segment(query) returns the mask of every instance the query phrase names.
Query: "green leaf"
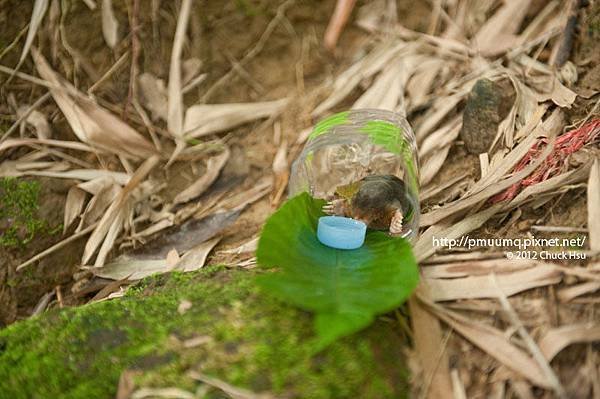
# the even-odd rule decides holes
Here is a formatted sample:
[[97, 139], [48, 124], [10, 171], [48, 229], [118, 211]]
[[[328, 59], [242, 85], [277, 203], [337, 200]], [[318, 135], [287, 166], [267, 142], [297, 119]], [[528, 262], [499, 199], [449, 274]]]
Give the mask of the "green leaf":
[[279, 268], [258, 278], [258, 284], [266, 291], [291, 304], [315, 313], [316, 350], [320, 350], [342, 336], [351, 334], [369, 325], [377, 314], [385, 313], [397, 307], [407, 299], [418, 283], [418, 267], [409, 244], [404, 238], [393, 238], [382, 232], [368, 230], [364, 246], [355, 250], [340, 250], [327, 247], [319, 242], [316, 235], [318, 218], [324, 215], [321, 209], [325, 201], [314, 199], [305, 192], [288, 201], [268, 219], [261, 235], [257, 251], [257, 261], [262, 268]]

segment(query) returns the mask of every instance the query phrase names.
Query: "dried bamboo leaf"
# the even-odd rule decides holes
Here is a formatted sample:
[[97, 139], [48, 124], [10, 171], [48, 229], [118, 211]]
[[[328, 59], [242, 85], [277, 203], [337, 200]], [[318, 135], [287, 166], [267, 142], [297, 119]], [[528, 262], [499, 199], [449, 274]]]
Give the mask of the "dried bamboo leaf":
[[444, 162], [451, 146], [454, 141], [458, 136], [462, 125], [462, 117], [456, 117], [446, 125], [427, 136], [419, 148], [419, 156], [422, 166], [420, 176], [420, 182], [423, 186], [430, 182], [440, 169]]
[[[471, 276], [463, 278], [447, 279], [428, 279], [427, 284], [431, 290], [430, 299], [436, 302], [463, 299], [488, 298], [497, 298], [497, 290], [495, 285], [491, 283], [487, 275], [481, 276]], [[549, 264], [543, 264], [538, 266], [531, 268], [497, 276], [498, 283], [504, 292], [509, 296], [537, 287], [549, 285], [557, 283], [561, 280], [561, 273], [553, 266]]]
[[282, 99], [273, 101], [250, 103], [210, 104], [202, 104], [191, 106], [187, 111], [185, 117], [184, 130], [186, 138], [196, 138], [202, 136], [227, 130], [248, 122], [258, 119], [275, 116], [281, 112], [288, 100], [286, 99]]
[[583, 295], [594, 292], [600, 290], [600, 282], [596, 281], [591, 281], [572, 286], [565, 288], [559, 290], [557, 294], [558, 298], [563, 302], [568, 302], [577, 297]]
[[[422, 164], [419, 176], [419, 181], [422, 186], [426, 185], [432, 180], [442, 167], [446, 159], [450, 149], [451, 145], [446, 145], [446, 146], [438, 150], [433, 154], [422, 160]], [[461, 130], [458, 128], [457, 132]]]
[[114, 179], [118, 184], [125, 185], [130, 180], [130, 176], [125, 173], [105, 170], [87, 169], [75, 169], [73, 170], [57, 172], [45, 171], [29, 171], [22, 174], [25, 175], [49, 177], [82, 180], [93, 180], [102, 177], [106, 177]]
[[217, 209], [224, 209], [241, 210], [268, 194], [271, 190], [273, 183], [271, 178], [265, 177], [256, 182], [253, 187], [243, 192], [241, 192], [226, 199], [217, 205]]
[[207, 161], [206, 172], [197, 180], [177, 195], [173, 201], [176, 204], [184, 203], [196, 198], [206, 191], [216, 180], [230, 156], [230, 151], [226, 148], [224, 152], [216, 156], [212, 157]]
[[91, 11], [95, 10], [97, 6], [94, 0], [82, 0]]
[[570, 108], [576, 99], [577, 95], [574, 91], [568, 88], [561, 83], [557, 76], [553, 74], [548, 78], [539, 83], [544, 89], [550, 86], [551, 90], [547, 92], [535, 92], [536, 97], [538, 102], [542, 102], [550, 100], [559, 107], [566, 108]]
[[419, 65], [418, 69], [409, 81], [406, 87], [407, 96], [411, 107], [417, 107], [422, 105], [425, 103], [427, 96], [430, 92], [435, 79], [446, 61], [438, 58], [429, 58]]
[[121, 191], [121, 186], [112, 182], [99, 190], [88, 203], [82, 215], [76, 231], [80, 231], [85, 227], [91, 225], [100, 219], [107, 209], [113, 202], [117, 196]]
[[502, 209], [501, 204], [497, 204], [482, 211], [464, 218], [460, 221], [451, 225], [433, 225], [420, 236], [414, 247], [415, 256], [420, 263], [435, 253], [436, 249], [433, 245], [433, 237], [445, 237], [449, 239], [456, 239], [480, 227], [490, 218], [495, 214]]
[[118, 39], [118, 22], [114, 14], [112, 3], [112, 0], [103, 0], [101, 9], [102, 19], [102, 30], [104, 38], [108, 46], [112, 49], [116, 46]]
[[167, 254], [165, 259], [168, 270], [172, 270], [173, 268], [179, 261], [181, 259], [176, 249], [171, 249]]
[[[404, 103], [404, 88], [408, 80], [424, 57], [417, 55], [408, 55], [391, 60], [388, 66], [383, 69], [383, 70], [361, 97], [355, 102], [352, 108], [356, 109], [363, 108], [378, 108], [393, 111]], [[406, 113], [402, 105], [402, 109], [401, 113]]]
[[69, 83], [65, 81], [52, 69], [44, 58], [34, 47], [32, 53], [39, 74], [54, 85], [49, 89], [54, 99], [66, 118], [74, 132], [81, 141], [103, 150], [124, 156], [145, 159], [156, 153], [151, 143], [123, 121], [90, 100]]
[[245, 389], [239, 388], [219, 379], [209, 376], [194, 370], [190, 370], [187, 375], [193, 379], [203, 382], [208, 385], [219, 389], [225, 393], [233, 399], [273, 399], [273, 396], [266, 394], [260, 394], [254, 393]]
[[344, 99], [359, 85], [362, 80], [370, 77], [379, 72], [384, 66], [388, 64], [393, 57], [398, 54], [403, 47], [406, 47], [404, 42], [392, 46], [387, 42], [378, 46], [367, 55], [339, 75], [333, 83], [330, 96], [315, 108], [312, 115], [317, 116], [321, 115], [336, 105]]
[[573, 324], [552, 329], [545, 333], [539, 342], [539, 346], [542, 352], [548, 361], [550, 361], [562, 350], [568, 346], [575, 343], [589, 343], [597, 341], [600, 341], [600, 325], [596, 324]]
[[172, 50], [170, 64], [168, 90], [167, 127], [170, 134], [175, 138], [176, 146], [167, 164], [169, 164], [174, 161], [186, 145], [183, 139], [184, 110], [182, 86], [181, 81], [182, 77], [181, 64], [181, 56], [191, 9], [192, 0], [183, 0], [179, 13]]
[[[82, 259], [82, 264], [87, 264], [96, 251], [104, 241], [107, 236], [110, 232], [114, 233], [117, 228], [113, 226], [114, 221], [118, 219], [122, 220], [124, 216], [122, 212], [130, 195], [134, 188], [138, 186], [141, 182], [157, 164], [159, 159], [158, 156], [153, 156], [145, 161], [136, 171], [129, 181], [123, 188], [115, 200], [108, 209], [101, 219], [98, 225], [87, 241]], [[102, 266], [104, 259], [96, 260], [95, 266], [98, 267]], [[107, 252], [107, 248], [103, 249]]]
[[164, 259], [170, 250], [176, 249], [178, 253], [185, 253], [200, 244], [218, 236], [222, 231], [230, 226], [236, 221], [240, 214], [239, 210], [217, 212], [209, 215], [200, 219], [192, 218], [179, 225], [174, 226], [171, 230], [160, 234], [156, 239], [124, 256], [136, 259]]
[[534, 340], [525, 327], [507, 297], [502, 288], [497, 281], [495, 274], [492, 273], [489, 277], [496, 289], [498, 294], [498, 299], [508, 319], [511, 323], [534, 359], [544, 374], [551, 388], [558, 398], [565, 399], [567, 398], [565, 390], [553, 369]]
[[158, 118], [167, 121], [168, 109], [168, 94], [163, 80], [157, 78], [150, 73], [144, 71], [138, 78], [138, 86], [140, 90], [141, 97], [141, 101], [145, 108], [152, 112], [152, 119], [156, 120]]
[[493, 272], [499, 275], [526, 270], [542, 264], [538, 261], [534, 260], [508, 260], [504, 257], [499, 259], [479, 260], [432, 265], [420, 268], [424, 277], [432, 279], [440, 279], [464, 277], [487, 275]]
[[198, 397], [190, 392], [177, 387], [157, 388], [149, 388], [145, 387], [136, 390], [129, 396], [126, 397], [129, 399], [164, 398], [187, 399], [194, 399]]
[[419, 147], [419, 158], [424, 157], [453, 143], [456, 138], [462, 126], [462, 116], [458, 116], [449, 121], [448, 123], [432, 133], [424, 139], [422, 143]]
[[85, 144], [79, 142], [58, 140], [42, 139], [24, 138], [26, 139], [8, 139], [0, 143], [0, 154], [5, 150], [10, 148], [29, 145], [43, 144], [44, 145], [60, 147], [72, 149], [81, 151], [90, 152], [97, 152], [95, 149]]
[[596, 158], [591, 169], [588, 181], [587, 194], [588, 225], [589, 235], [589, 241], [590, 249], [594, 251], [600, 251], [600, 163], [598, 158]]
[[[204, 266], [207, 256], [221, 238], [214, 236], [230, 225], [238, 216], [240, 212], [233, 212], [216, 214], [199, 221], [187, 222], [187, 226], [182, 225], [180, 229], [172, 234], [164, 236], [160, 239], [132, 253], [123, 254], [105, 266], [91, 269], [96, 276], [117, 280], [125, 278], [132, 280], [138, 280], [152, 274], [169, 272], [173, 270], [192, 271]], [[167, 260], [168, 254], [173, 251], [185, 253], [175, 265], [170, 265]]]
[[[129, 203], [125, 202], [122, 207], [117, 208], [117, 212], [111, 222], [107, 232], [103, 239], [103, 240], [95, 260], [94, 267], [99, 267], [103, 266], [109, 253], [113, 246], [118, 236], [121, 232], [123, 228], [124, 222], [127, 218], [126, 214], [131, 212], [131, 207]], [[102, 223], [102, 218], [99, 223], [99, 228]]]
[[486, 22], [476, 34], [473, 39], [476, 45], [481, 52], [486, 55], [497, 55], [509, 49], [516, 43], [518, 38], [515, 34], [518, 30], [525, 16], [531, 0], [511, 0], [505, 2], [503, 6], [490, 18]]
[[[32, 110], [29, 114], [25, 119], [24, 122], [34, 127], [36, 134], [38, 138], [43, 140], [50, 139], [51, 135], [51, 131], [50, 126], [44, 114], [37, 110]], [[30, 106], [21, 106], [17, 111], [17, 116], [21, 118]]]
[[78, 184], [77, 187], [93, 195], [97, 195], [97, 194], [113, 185], [117, 185], [117, 183], [113, 178], [103, 176], [98, 178], [81, 183]]
[[536, 385], [545, 388], [550, 388], [549, 382], [537, 362], [520, 349], [509, 342], [507, 338], [501, 331], [489, 326], [477, 323], [439, 306], [432, 304], [428, 304], [431, 308], [434, 314], [475, 345], [515, 372], [524, 377]]
[[18, 63], [14, 70], [17, 71], [20, 67], [28, 54], [39, 27], [43, 19], [48, 8], [49, 2], [48, 0], [36, 0], [33, 6], [32, 14], [29, 25], [27, 37]]
[[[447, 340], [442, 339], [442, 329], [439, 321], [414, 295], [409, 298], [409, 308], [411, 316], [411, 326], [414, 333], [414, 343], [415, 353], [419, 360], [420, 371], [426, 373], [426, 383], [430, 382], [428, 386], [427, 392], [423, 392], [419, 397], [436, 398], [443, 398], [451, 389], [451, 383], [448, 354], [444, 344]], [[423, 284], [419, 284], [416, 291], [418, 292], [426, 290]]]
[[238, 247], [226, 250], [220, 251], [220, 253], [229, 254], [235, 254], [237, 255], [250, 252], [255, 252], [257, 248], [259, 237], [256, 237], [252, 239], [238, 246]]
[[120, 257], [102, 267], [91, 269], [94, 274], [99, 277], [115, 280], [127, 279], [131, 281], [135, 281], [156, 273], [162, 273], [168, 270], [165, 259], [152, 260], [150, 259], [130, 259], [126, 257]]
[[557, 193], [561, 192], [565, 192], [572, 188], [574, 183], [585, 181], [589, 175], [589, 171], [591, 167], [591, 163], [586, 163], [577, 169], [565, 172], [534, 185], [528, 186], [524, 189], [511, 201], [507, 204], [503, 210], [504, 211], [511, 209], [522, 204], [530, 198], [535, 198], [541, 194], [556, 191]]
[[454, 109], [459, 102], [463, 99], [466, 94], [458, 93], [435, 101], [425, 117], [425, 121], [416, 129], [416, 139], [420, 142], [430, 133], [447, 114]]
[[73, 221], [81, 214], [85, 201], [87, 195], [85, 191], [76, 186], [69, 188], [65, 204], [63, 228], [63, 234], [64, 234]]
[[174, 267], [174, 271], [175, 270], [186, 272], [197, 270], [203, 267], [206, 261], [209, 254], [221, 239], [223, 237], [216, 237], [197, 246], [193, 248], [184, 254]]

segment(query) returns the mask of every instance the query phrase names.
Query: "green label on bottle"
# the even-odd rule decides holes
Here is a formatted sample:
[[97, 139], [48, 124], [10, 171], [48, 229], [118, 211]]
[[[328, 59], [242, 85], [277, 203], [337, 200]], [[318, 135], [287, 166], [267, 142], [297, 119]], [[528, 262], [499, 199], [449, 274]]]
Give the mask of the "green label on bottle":
[[340, 125], [346, 123], [348, 119], [349, 111], [344, 111], [346, 112], [341, 112], [333, 115], [317, 123], [309, 137], [309, 139], [313, 139], [329, 131], [332, 127]]
[[407, 171], [409, 175], [409, 183], [414, 191], [418, 193], [418, 184], [417, 180], [416, 167], [413, 161], [413, 155], [410, 147], [403, 135], [401, 128], [387, 121], [368, 121], [360, 130], [368, 135], [373, 144], [380, 145], [388, 151], [402, 156], [406, 165]]

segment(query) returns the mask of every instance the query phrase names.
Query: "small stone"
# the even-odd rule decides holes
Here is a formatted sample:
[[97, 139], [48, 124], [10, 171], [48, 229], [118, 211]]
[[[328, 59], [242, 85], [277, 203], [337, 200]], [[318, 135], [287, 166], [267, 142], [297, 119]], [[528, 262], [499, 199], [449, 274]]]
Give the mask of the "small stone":
[[189, 300], [183, 299], [179, 304], [177, 309], [178, 313], [183, 315], [185, 313], [191, 308], [193, 304]]
[[463, 124], [460, 135], [465, 144], [466, 149], [473, 154], [480, 154], [488, 151], [497, 133], [499, 123], [507, 116], [512, 106], [514, 99], [514, 90], [509, 82], [504, 82], [508, 84], [496, 83], [488, 79], [481, 79], [476, 82], [469, 95], [465, 108], [463, 116]]

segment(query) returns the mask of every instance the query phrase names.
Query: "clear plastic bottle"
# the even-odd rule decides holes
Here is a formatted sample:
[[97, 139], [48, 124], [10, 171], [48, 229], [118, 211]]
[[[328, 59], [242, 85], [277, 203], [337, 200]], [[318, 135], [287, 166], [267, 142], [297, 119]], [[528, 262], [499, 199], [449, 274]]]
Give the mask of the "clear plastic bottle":
[[[331, 200], [337, 197], [341, 187], [346, 187], [368, 176], [396, 176], [403, 181], [404, 198], [396, 198], [409, 207], [405, 209], [400, 236], [411, 239], [415, 237], [418, 231], [420, 210], [418, 196], [418, 163], [415, 137], [411, 127], [403, 116], [389, 111], [374, 109], [358, 109], [333, 115], [319, 122], [314, 128], [301, 154], [293, 164], [289, 186], [289, 195], [293, 196], [305, 191], [315, 198]], [[380, 200], [382, 206], [391, 198], [387, 198]]]

